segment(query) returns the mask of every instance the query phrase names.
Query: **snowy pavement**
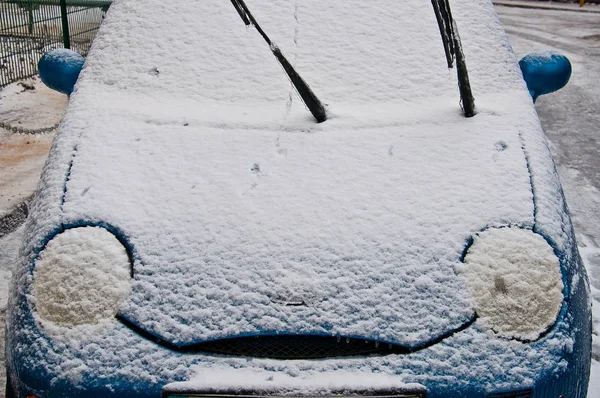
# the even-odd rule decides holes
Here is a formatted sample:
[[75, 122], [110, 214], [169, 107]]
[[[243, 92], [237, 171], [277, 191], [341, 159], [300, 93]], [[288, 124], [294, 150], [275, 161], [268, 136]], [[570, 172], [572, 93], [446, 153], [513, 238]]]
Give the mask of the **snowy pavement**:
[[[597, 131], [600, 124], [600, 101], [595, 94], [600, 91], [600, 26], [597, 14], [550, 10], [497, 7], [498, 11], [509, 35], [515, 51], [519, 57], [532, 51], [552, 48], [564, 52], [573, 62], [574, 72], [570, 84], [560, 92], [538, 100], [537, 109], [549, 139], [576, 229], [578, 241], [591, 278], [593, 295], [596, 303], [600, 303], [600, 215], [597, 211], [600, 207], [600, 144]], [[0, 129], [0, 216], [18, 202], [32, 193], [53, 134], [33, 136], [13, 134]], [[31, 129], [50, 127], [60, 120], [67, 97], [50, 92], [40, 95], [47, 90], [38, 84], [35, 95], [15, 84], [11, 89], [0, 91], [0, 120]], [[11, 266], [18, 250], [22, 228], [0, 240], [0, 368], [4, 364], [4, 315], [8, 293], [8, 281]], [[589, 398], [600, 398], [600, 340], [600, 304], [595, 304], [595, 330], [594, 363]], [[4, 396], [4, 372], [0, 369], [0, 397]], [[41, 107], [37, 101], [44, 102]]]
[[28, 132], [32, 132], [52, 128], [60, 122], [67, 102], [67, 97], [49, 89], [37, 79], [28, 79], [22, 82], [12, 84], [0, 90], [0, 124], [5, 127], [0, 129], [0, 217], [8, 212], [17, 205], [32, 195], [36, 185], [53, 136], [53, 132], [46, 132], [42, 134], [14, 134], [11, 130], [17, 129]]
[[600, 13], [600, 5], [587, 3], [581, 8], [578, 3], [551, 2], [519, 0], [494, 0], [493, 2], [495, 6], [502, 6], [519, 8], [536, 9], [544, 10], [565, 11], [596, 13]]

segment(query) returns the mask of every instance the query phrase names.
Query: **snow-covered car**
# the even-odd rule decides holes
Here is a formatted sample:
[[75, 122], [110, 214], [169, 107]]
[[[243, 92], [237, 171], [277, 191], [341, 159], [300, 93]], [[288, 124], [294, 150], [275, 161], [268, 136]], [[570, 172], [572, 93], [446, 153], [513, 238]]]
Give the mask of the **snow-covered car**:
[[[558, 177], [527, 87], [490, 1], [453, 0], [451, 10], [444, 1], [348, 0], [119, 0], [113, 5], [88, 57], [51, 150], [28, 219], [20, 258], [15, 268], [7, 319], [7, 397], [200, 397], [251, 396], [522, 397], [586, 397], [589, 374], [591, 337], [589, 289]], [[447, 68], [456, 61], [459, 78]]]

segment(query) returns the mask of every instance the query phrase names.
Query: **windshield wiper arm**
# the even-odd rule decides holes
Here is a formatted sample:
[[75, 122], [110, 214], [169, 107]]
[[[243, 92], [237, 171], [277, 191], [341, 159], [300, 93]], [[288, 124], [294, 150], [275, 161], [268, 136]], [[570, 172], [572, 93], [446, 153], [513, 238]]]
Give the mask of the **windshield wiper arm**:
[[272, 42], [265, 32], [261, 28], [243, 0], [230, 0], [236, 9], [241, 18], [247, 26], [253, 25], [270, 47], [272, 52], [279, 62], [287, 74], [298, 93], [318, 123], [324, 122], [327, 118], [326, 110], [322, 103], [314, 93], [309, 86], [290, 63], [276, 44]]
[[462, 49], [462, 45], [456, 24], [453, 18], [448, 0], [431, 0], [439, 27], [445, 49], [448, 68], [452, 68], [455, 60], [456, 62], [459, 90], [462, 106], [465, 117], [471, 117], [475, 115], [475, 106], [470, 83], [464, 54]]

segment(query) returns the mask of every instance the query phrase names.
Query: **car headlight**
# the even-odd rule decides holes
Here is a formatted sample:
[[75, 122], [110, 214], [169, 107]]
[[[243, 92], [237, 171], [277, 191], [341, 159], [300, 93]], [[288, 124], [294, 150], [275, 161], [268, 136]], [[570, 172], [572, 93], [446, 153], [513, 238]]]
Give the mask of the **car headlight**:
[[563, 300], [563, 284], [559, 261], [552, 248], [543, 237], [530, 230], [513, 227], [491, 228], [476, 235], [464, 258], [462, 269], [467, 280], [469, 291], [476, 311], [481, 322], [502, 337], [526, 341], [536, 340], [556, 322]]
[[67, 230], [55, 236], [45, 247], [35, 262], [31, 291], [35, 311], [41, 320], [68, 327], [98, 323], [103, 319], [114, 317], [121, 302], [129, 294], [131, 266], [129, 257], [124, 247], [115, 236], [102, 227], [82, 227]]

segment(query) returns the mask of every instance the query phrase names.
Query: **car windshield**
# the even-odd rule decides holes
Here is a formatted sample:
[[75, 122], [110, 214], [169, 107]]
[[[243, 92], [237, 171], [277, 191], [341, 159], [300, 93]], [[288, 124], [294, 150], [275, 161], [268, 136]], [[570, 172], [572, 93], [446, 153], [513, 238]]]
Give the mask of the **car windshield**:
[[[222, 125], [267, 126], [294, 123], [300, 120], [314, 122], [301, 98], [296, 94], [302, 90], [290, 84], [289, 73], [284, 73], [273, 46], [269, 46], [259, 31], [246, 23], [254, 24], [241, 4], [246, 4], [261, 29], [285, 56], [288, 62], [327, 107], [328, 119], [340, 121], [348, 115], [365, 120], [382, 120], [382, 111], [387, 117], [400, 119], [402, 113], [428, 114], [441, 100], [457, 108], [459, 100], [456, 77], [448, 71], [438, 23], [432, 6], [419, 0], [366, 2], [357, 0], [298, 0], [247, 0], [243, 3], [224, 0], [210, 0], [195, 2], [150, 0], [146, 2], [127, 1], [115, 3], [100, 34], [98, 44], [91, 52], [82, 79], [89, 86], [98, 85], [94, 100], [97, 105], [118, 109], [115, 101], [121, 100], [140, 108], [138, 114], [158, 108], [165, 109], [165, 116], [182, 114]], [[495, 15], [486, 15], [480, 9], [473, 11], [462, 0], [452, 3], [454, 17], [460, 26], [472, 81], [477, 89], [476, 95], [505, 90], [507, 86], [496, 77], [506, 73], [507, 47], [486, 26], [493, 22]], [[129, 29], [116, 29], [112, 25], [129, 24]], [[127, 21], [110, 15], [128, 15]], [[110, 43], [110, 52], [102, 49]]]
[[281, 50], [268, 36], [262, 29], [243, 0], [231, 0], [242, 20], [247, 26], [253, 25], [269, 46], [274, 55], [282, 66], [296, 90], [318, 123], [325, 121], [327, 117], [325, 108], [321, 102], [301, 76], [297, 72], [284, 55]]

